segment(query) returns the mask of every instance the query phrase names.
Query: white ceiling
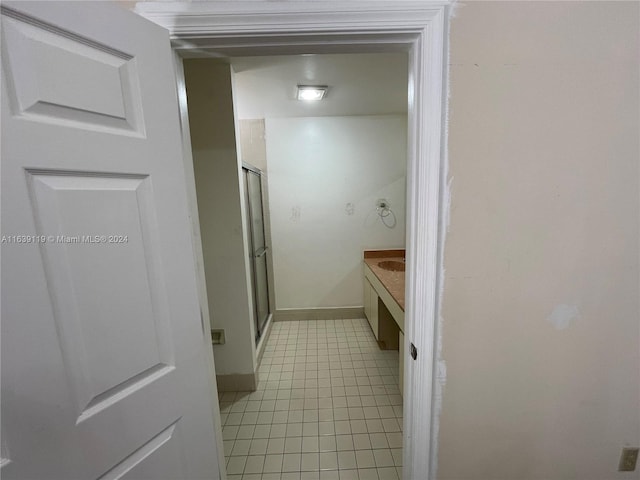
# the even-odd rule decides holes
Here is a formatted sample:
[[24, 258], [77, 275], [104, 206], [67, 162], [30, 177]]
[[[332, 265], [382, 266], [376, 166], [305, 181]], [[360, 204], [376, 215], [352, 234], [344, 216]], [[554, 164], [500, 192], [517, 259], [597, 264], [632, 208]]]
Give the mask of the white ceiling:
[[[236, 105], [236, 113], [239, 119], [252, 119], [276, 117], [367, 115], [407, 113], [407, 55], [403, 53], [374, 53], [368, 54], [294, 55], [286, 56], [231, 58], [234, 74], [234, 93]], [[318, 102], [305, 102], [296, 100], [296, 88], [297, 84], [329, 85], [329, 90], [326, 98]]]

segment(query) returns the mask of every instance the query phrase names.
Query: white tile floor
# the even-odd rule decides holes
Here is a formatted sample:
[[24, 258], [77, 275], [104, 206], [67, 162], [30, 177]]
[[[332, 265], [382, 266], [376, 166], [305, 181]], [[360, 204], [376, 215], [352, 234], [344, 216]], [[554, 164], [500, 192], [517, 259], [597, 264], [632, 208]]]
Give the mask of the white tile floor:
[[398, 351], [380, 351], [366, 319], [330, 320], [273, 323], [260, 368], [260, 382], [257, 392], [227, 392], [219, 394], [228, 480], [393, 480], [402, 478], [402, 399], [398, 387]]

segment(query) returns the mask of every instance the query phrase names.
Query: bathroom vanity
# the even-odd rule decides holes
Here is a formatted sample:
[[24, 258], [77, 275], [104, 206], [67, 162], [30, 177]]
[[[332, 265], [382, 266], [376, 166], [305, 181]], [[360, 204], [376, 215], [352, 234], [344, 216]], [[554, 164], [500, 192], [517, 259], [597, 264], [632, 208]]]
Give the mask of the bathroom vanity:
[[404, 311], [405, 289], [405, 250], [365, 250], [364, 255], [364, 312], [381, 349], [399, 350], [399, 386], [401, 393], [403, 390], [404, 348]]

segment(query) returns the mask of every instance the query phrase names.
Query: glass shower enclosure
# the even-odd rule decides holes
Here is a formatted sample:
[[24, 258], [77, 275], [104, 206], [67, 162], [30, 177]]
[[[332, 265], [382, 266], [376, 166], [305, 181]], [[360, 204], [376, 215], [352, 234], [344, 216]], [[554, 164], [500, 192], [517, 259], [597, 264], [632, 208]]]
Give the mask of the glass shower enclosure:
[[249, 238], [248, 253], [252, 277], [254, 313], [256, 332], [256, 344], [262, 335], [270, 313], [267, 256], [268, 247], [266, 241], [263, 203], [262, 172], [258, 169], [247, 164], [243, 164], [243, 172], [245, 191], [245, 200], [247, 229]]

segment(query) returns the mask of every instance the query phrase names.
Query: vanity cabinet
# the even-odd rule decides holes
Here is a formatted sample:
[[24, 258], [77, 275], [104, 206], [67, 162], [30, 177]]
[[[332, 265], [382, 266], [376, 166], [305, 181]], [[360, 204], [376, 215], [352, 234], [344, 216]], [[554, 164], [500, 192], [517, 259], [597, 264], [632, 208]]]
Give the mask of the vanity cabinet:
[[[391, 293], [387, 285], [392, 285], [391, 290], [397, 292], [398, 285], [404, 291], [404, 277], [399, 285], [396, 281], [395, 288], [393, 282], [389, 283], [389, 276], [382, 273], [382, 280], [387, 281], [386, 285], [373, 271], [371, 265], [365, 262], [364, 269], [364, 313], [381, 349], [399, 350], [399, 390], [403, 393], [404, 381], [404, 364], [405, 358], [404, 339], [404, 308]], [[374, 261], [373, 268], [377, 267]]]
[[389, 291], [373, 272], [369, 266], [364, 264], [364, 312], [378, 341], [380, 330], [380, 315], [378, 302], [381, 301], [387, 309], [391, 320], [396, 324], [400, 331], [404, 331], [404, 313], [403, 309], [393, 297]]

